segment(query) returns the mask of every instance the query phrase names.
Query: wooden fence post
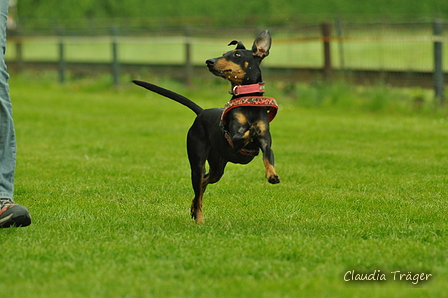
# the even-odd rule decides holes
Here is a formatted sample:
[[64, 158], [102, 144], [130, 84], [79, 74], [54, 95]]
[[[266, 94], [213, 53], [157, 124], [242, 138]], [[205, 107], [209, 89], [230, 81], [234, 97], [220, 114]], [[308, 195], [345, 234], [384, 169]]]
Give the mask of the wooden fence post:
[[336, 28], [338, 39], [339, 60], [339, 67], [345, 77], [345, 61], [343, 43], [343, 33], [342, 22], [340, 18], [338, 17], [336, 21]]
[[330, 46], [331, 36], [331, 24], [326, 22], [322, 23], [321, 27], [323, 39], [324, 60], [323, 73], [325, 79], [327, 79], [331, 80], [332, 74], [331, 50]]
[[117, 44], [118, 29], [115, 25], [111, 28], [112, 46], [112, 72], [113, 82], [114, 86], [118, 86], [119, 82], [120, 68], [118, 56], [118, 42]]
[[59, 75], [59, 81], [62, 85], [65, 81], [66, 64], [65, 59], [65, 52], [63, 36], [64, 36], [64, 30], [59, 28], [58, 33], [59, 40], [58, 45], [58, 52], [59, 62], [58, 60], [59, 67], [59, 71], [58, 69]]
[[23, 67], [23, 53], [22, 40], [20, 36], [19, 36], [15, 39], [14, 40], [16, 41], [15, 46], [15, 57], [17, 68], [17, 72], [19, 73], [22, 71]]
[[193, 71], [192, 56], [192, 52], [191, 47], [192, 49], [191, 40], [191, 29], [187, 27], [185, 31], [185, 83], [187, 86], [191, 86], [192, 82]]
[[437, 38], [442, 36], [442, 27], [443, 23], [440, 19], [436, 19], [433, 23], [433, 33], [436, 38], [434, 42], [434, 83], [435, 97], [440, 101], [440, 105], [444, 105], [444, 82], [443, 65], [443, 61], [442, 57], [443, 57], [442, 41], [437, 39]]

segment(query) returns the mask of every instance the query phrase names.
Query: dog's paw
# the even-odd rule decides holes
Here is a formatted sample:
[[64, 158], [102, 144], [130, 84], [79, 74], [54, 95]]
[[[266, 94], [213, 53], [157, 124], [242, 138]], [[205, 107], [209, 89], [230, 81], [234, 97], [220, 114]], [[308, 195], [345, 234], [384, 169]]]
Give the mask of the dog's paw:
[[280, 183], [280, 179], [278, 175], [273, 175], [269, 177], [268, 178], [268, 182], [272, 184], [275, 184]]
[[203, 224], [204, 222], [204, 217], [202, 211], [198, 210], [196, 210], [192, 205], [191, 209], [191, 213], [190, 211], [191, 216], [195, 221], [198, 224]]
[[204, 218], [202, 214], [198, 214], [196, 218], [195, 219], [196, 224], [203, 224], [204, 222]]
[[249, 134], [250, 138], [253, 138], [261, 134], [261, 130], [260, 127], [254, 125], [250, 127]]

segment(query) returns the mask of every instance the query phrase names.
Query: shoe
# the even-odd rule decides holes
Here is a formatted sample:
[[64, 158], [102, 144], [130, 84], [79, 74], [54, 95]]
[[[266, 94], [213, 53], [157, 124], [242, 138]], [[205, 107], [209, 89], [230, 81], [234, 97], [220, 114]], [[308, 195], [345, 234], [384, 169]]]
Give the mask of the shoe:
[[13, 203], [13, 201], [9, 199], [0, 199], [0, 228], [7, 228], [12, 226], [19, 227], [23, 227], [27, 226], [31, 224], [31, 217], [29, 212], [26, 207]]

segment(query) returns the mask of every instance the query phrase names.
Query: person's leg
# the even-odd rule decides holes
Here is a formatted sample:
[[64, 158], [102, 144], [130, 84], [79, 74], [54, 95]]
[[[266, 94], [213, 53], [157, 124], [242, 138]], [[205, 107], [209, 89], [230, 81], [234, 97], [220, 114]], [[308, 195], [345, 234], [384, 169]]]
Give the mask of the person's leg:
[[16, 145], [13, 118], [12, 117], [12, 108], [10, 100], [8, 80], [9, 76], [7, 72], [4, 57], [6, 46], [6, 23], [8, 8], [8, 0], [0, 0], [0, 228], [12, 226], [28, 226], [31, 222], [31, 218], [28, 211], [24, 206], [18, 205], [13, 203], [14, 183], [14, 174], [16, 158]]
[[9, 76], [7, 72], [4, 57], [6, 46], [6, 22], [8, 5], [8, 1], [1, 0], [0, 3], [0, 198], [4, 198], [13, 199], [14, 184], [15, 154], [16, 149], [14, 127], [12, 115], [12, 109], [10, 100], [8, 80]]

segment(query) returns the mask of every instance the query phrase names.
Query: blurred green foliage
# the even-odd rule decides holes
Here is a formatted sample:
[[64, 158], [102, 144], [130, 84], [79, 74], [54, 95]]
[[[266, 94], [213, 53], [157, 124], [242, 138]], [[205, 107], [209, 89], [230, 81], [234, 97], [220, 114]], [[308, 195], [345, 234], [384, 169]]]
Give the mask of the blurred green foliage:
[[114, 19], [140, 19], [140, 25], [201, 25], [224, 26], [259, 25], [282, 25], [297, 21], [314, 21], [318, 18], [325, 18], [339, 16], [343, 17], [375, 20], [379, 18], [419, 18], [448, 17], [448, 0], [428, 0], [424, 1], [404, 0], [380, 0], [368, 1], [346, 0], [317, 0], [311, 1], [277, 0], [244, 1], [230, 0], [189, 0], [153, 1], [131, 0], [124, 1], [118, 0], [19, 0], [18, 5], [18, 14], [22, 22], [29, 26], [38, 24], [44, 20], [51, 23], [65, 26], [82, 24], [86, 20], [100, 19], [104, 21]]

